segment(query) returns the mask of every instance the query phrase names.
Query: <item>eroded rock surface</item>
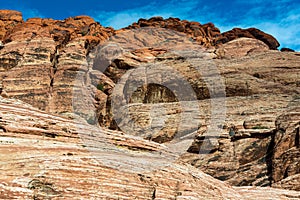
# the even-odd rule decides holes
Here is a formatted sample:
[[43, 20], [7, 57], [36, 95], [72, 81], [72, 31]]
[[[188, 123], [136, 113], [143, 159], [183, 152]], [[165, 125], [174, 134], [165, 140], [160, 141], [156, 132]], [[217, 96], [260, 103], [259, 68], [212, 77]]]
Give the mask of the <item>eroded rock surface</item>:
[[[174, 199], [253, 199], [263, 199], [267, 198], [278, 199], [287, 199], [300, 198], [299, 192], [269, 188], [262, 195], [261, 189], [253, 187], [243, 188], [235, 188], [212, 177], [189, 165], [178, 162], [150, 172], [128, 172], [115, 168], [111, 168], [97, 160], [80, 139], [80, 134], [87, 134], [91, 131], [97, 131], [99, 136], [101, 135], [116, 145], [121, 145], [125, 148], [135, 146], [136, 150], [130, 150], [138, 155], [141, 150], [150, 149], [154, 152], [161, 147], [153, 143], [135, 138], [130, 139], [125, 135], [104, 129], [100, 129], [79, 121], [49, 114], [19, 101], [0, 98], [1, 125], [0, 140], [1, 165], [0, 190], [0, 199], [6, 199], [21, 198], [26, 199], [49, 198], [53, 199], [70, 198], [74, 199], [81, 198], [112, 199]], [[98, 136], [94, 136], [92, 140], [97, 140]]]
[[223, 33], [222, 32], [222, 36], [216, 39], [216, 40], [220, 42], [225, 43], [232, 40], [242, 37], [253, 38], [263, 41], [264, 43], [268, 45], [271, 50], [276, 50], [280, 45], [279, 43], [272, 35], [265, 33], [258, 29], [254, 28], [243, 29], [239, 28], [235, 28], [231, 30]]
[[107, 40], [114, 31], [112, 28], [105, 28], [91, 18], [86, 16], [79, 16], [61, 21], [49, 19], [41, 19], [37, 18], [29, 19], [25, 22], [22, 21], [21, 13], [10, 11], [2, 11], [1, 19], [3, 23], [10, 22], [15, 25], [5, 30], [6, 24], [0, 27], [5, 29], [2, 39], [4, 45], [1, 50], [1, 62], [0, 77], [2, 86], [9, 95], [22, 100], [35, 106], [40, 109], [58, 113], [64, 112], [72, 110], [71, 99], [72, 101], [72, 90], [76, 80], [77, 70], [84, 72], [88, 70], [86, 56], [89, 50], [95, 46], [101, 41]]
[[[188, 111], [193, 117], [191, 122], [197, 122], [197, 124], [186, 126], [182, 126], [182, 122], [187, 125], [189, 123], [184, 121], [185, 117], [181, 116], [183, 110], [179, 100], [170, 95], [166, 95], [158, 86], [156, 90], [149, 89], [147, 85], [141, 87], [131, 96], [134, 100], [128, 100], [128, 109], [119, 123], [122, 126], [127, 125], [123, 130], [129, 134], [139, 135], [160, 143], [166, 143], [178, 139], [175, 134], [182, 134], [192, 133], [199, 127], [201, 128], [194, 134], [195, 140], [186, 151], [190, 152], [182, 156], [183, 160], [190, 163], [218, 179], [226, 181], [233, 185], [246, 186], [246, 185], [267, 186], [275, 185], [279, 188], [278, 182], [290, 176], [286, 181], [291, 183], [281, 183], [287, 188], [293, 189], [297, 188], [298, 160], [287, 161], [292, 158], [297, 157], [297, 153], [292, 153], [288, 158], [280, 157], [278, 161], [280, 166], [285, 159], [287, 169], [286, 176], [282, 175], [276, 180], [273, 173], [281, 173], [274, 168], [283, 169], [274, 165], [273, 155], [276, 150], [274, 144], [274, 138], [278, 130], [275, 123], [277, 117], [283, 113], [288, 113], [289, 109], [299, 107], [299, 89], [298, 85], [299, 67], [299, 59], [295, 53], [283, 53], [267, 50], [266, 45], [256, 40], [259, 51], [248, 54], [242, 49], [239, 56], [222, 59], [215, 59], [214, 63], [217, 67], [225, 83], [226, 99], [226, 106], [222, 104], [221, 109], [226, 108], [226, 119], [224, 124], [218, 124], [222, 129], [212, 135], [206, 134], [212, 116], [208, 114], [211, 110], [210, 93], [204, 77], [199, 75], [196, 70], [191, 67], [191, 59], [185, 59], [177, 55], [165, 53], [158, 56], [153, 62], [157, 66], [170, 66], [186, 78], [189, 84], [193, 86], [198, 102], [194, 101], [193, 105], [200, 105]], [[154, 77], [162, 85], [166, 85], [158, 72], [153, 76], [145, 76], [145, 71], [137, 71], [136, 65], [123, 71], [123, 76], [128, 71], [132, 70], [136, 77]], [[251, 42], [245, 44], [245, 49], [257, 48], [255, 44], [251, 43], [254, 39], [244, 39]], [[150, 94], [158, 98], [162, 102], [150, 101], [145, 101]], [[201, 146], [206, 138], [210, 138], [211, 146], [205, 147]], [[230, 137], [230, 131], [234, 131], [234, 136]], [[112, 72], [107, 76], [116, 77]], [[193, 99], [182, 99], [182, 103], [186, 104], [185, 100]], [[171, 81], [176, 75], [171, 78], [164, 78]], [[230, 51], [234, 52], [235, 48], [231, 47]], [[125, 63], [128, 58], [124, 59], [120, 57]], [[299, 120], [299, 114], [294, 117]], [[191, 98], [190, 94], [184, 97]], [[116, 71], [119, 66], [115, 65]], [[199, 155], [201, 151], [205, 152]], [[185, 89], [184, 85], [180, 85]]]
[[[68, 198], [133, 199], [193, 199], [242, 199], [295, 199], [300, 198], [299, 192], [290, 191], [299, 189], [299, 94], [300, 60], [299, 53], [290, 51], [280, 52], [276, 50], [279, 44], [275, 38], [257, 29], [236, 29], [222, 34], [212, 23], [204, 24], [171, 18], [167, 19], [160, 18], [142, 19], [128, 27], [118, 30], [103, 27], [88, 16], [81, 16], [60, 20], [34, 18], [23, 22], [21, 13], [13, 11], [0, 11], [0, 77], [1, 99], [0, 108], [1, 164], [0, 198]], [[100, 150], [100, 162], [92, 156], [99, 155], [90, 149]], [[153, 171], [138, 173], [136, 171], [148, 169], [148, 164]], [[141, 158], [147, 158], [147, 164], [143, 167]], [[120, 156], [115, 155], [112, 150], [125, 153]], [[119, 163], [130, 171], [118, 168]], [[273, 189], [268, 186], [290, 190]], [[214, 105], [214, 100], [220, 104]]]
[[300, 113], [299, 107], [294, 109], [287, 113], [283, 114], [277, 118], [276, 123], [276, 133], [274, 137], [273, 146], [274, 144], [274, 150], [272, 158], [272, 177], [274, 182], [277, 187], [293, 189], [296, 190], [300, 190], [299, 185], [299, 180], [300, 176], [299, 169], [299, 152], [300, 144], [299, 133], [300, 118], [299, 120]]
[[273, 50], [277, 49], [280, 45], [278, 41], [271, 35], [264, 32], [258, 29], [254, 28], [243, 29], [239, 28], [235, 28], [229, 31], [222, 33], [220, 31], [213, 23], [201, 24], [198, 22], [190, 22], [186, 20], [181, 20], [177, 18], [172, 18], [164, 19], [161, 17], [155, 17], [148, 19], [141, 19], [137, 22], [125, 28], [126, 29], [137, 29], [147, 27], [165, 28], [188, 34], [194, 39], [204, 45], [208, 47], [210, 46], [214, 46], [220, 43], [226, 43], [232, 40], [243, 37], [256, 39], [260, 40], [266, 44], [269, 48]]

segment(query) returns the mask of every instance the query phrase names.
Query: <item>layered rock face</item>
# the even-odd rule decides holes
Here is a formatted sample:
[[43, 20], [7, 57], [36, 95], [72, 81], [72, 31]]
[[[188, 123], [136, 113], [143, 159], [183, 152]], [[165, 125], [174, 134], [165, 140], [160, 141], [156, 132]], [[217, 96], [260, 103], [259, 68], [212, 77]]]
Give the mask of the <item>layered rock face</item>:
[[2, 11], [3, 21], [9, 24], [13, 24], [13, 26], [8, 28], [2, 39], [4, 45], [1, 51], [1, 82], [3, 87], [8, 94], [36, 106], [38, 108], [52, 112], [63, 112], [73, 109], [70, 102], [65, 99], [72, 99], [72, 86], [78, 70], [83, 72], [87, 71], [87, 63], [86, 56], [89, 49], [96, 45], [101, 41], [106, 40], [113, 33], [112, 29], [103, 27], [92, 19], [84, 16], [81, 17], [69, 18], [63, 21], [59, 21], [48, 19], [30, 19], [25, 22], [17, 21], [20, 13], [13, 12], [6, 14], [10, 11]]
[[[226, 110], [226, 120], [221, 125], [222, 129], [208, 134], [207, 130], [214, 116], [210, 115], [212, 108], [212, 103], [208, 96], [203, 96], [203, 100], [193, 102], [197, 107], [190, 106], [188, 113], [192, 115], [192, 120], [188, 122], [182, 121], [186, 118], [181, 115], [184, 109], [180, 103], [186, 104], [186, 102], [172, 103], [172, 96], [169, 103], [149, 104], [132, 104], [129, 108], [129, 113], [123, 121], [129, 126], [133, 127], [131, 133], [135, 132], [146, 138], [150, 138], [154, 141], [163, 142], [176, 140], [178, 132], [191, 133], [200, 126], [199, 130], [194, 133], [195, 139], [187, 150], [189, 153], [182, 155], [183, 160], [190, 163], [216, 178], [226, 181], [234, 185], [252, 185], [263, 186], [274, 185], [278, 186], [278, 182], [284, 179], [281, 165], [285, 161], [287, 171], [286, 176], [299, 174], [297, 169], [298, 160], [291, 161], [289, 159], [298, 157], [296, 127], [284, 137], [293, 138], [290, 142], [283, 140], [283, 146], [288, 145], [285, 149], [280, 149], [277, 154], [278, 148], [274, 141], [280, 129], [276, 125], [277, 117], [283, 113], [288, 116], [292, 109], [299, 107], [299, 91], [296, 78], [299, 74], [299, 60], [295, 54], [278, 54], [278, 52], [264, 52], [241, 58], [235, 59], [233, 65], [231, 60], [215, 60], [226, 82], [226, 94], [231, 96], [226, 98], [226, 104], [217, 109]], [[284, 65], [290, 70], [275, 81], [277, 76], [282, 73], [276, 73], [282, 70], [282, 56], [288, 60]], [[167, 62], [174, 62], [172, 66], [178, 70], [187, 67], [183, 61], [175, 63], [176, 58], [172, 61], [168, 60]], [[211, 152], [198, 153], [205, 148], [203, 144], [208, 138], [213, 146], [207, 149]], [[299, 113], [295, 113], [293, 121], [287, 118], [285, 123], [299, 123]], [[299, 185], [296, 180], [286, 179], [291, 180], [289, 188], [294, 189]], [[285, 151], [291, 151], [290, 158], [285, 158]], [[144, 126], [151, 126], [150, 130], [145, 131]], [[234, 131], [234, 136], [230, 137], [230, 131]], [[194, 77], [196, 73], [192, 72], [189, 77]], [[145, 98], [140, 93], [141, 101]], [[162, 129], [161, 120], [165, 123]], [[147, 124], [142, 126], [136, 126], [140, 124]], [[205, 85], [197, 79], [201, 83], [197, 85]], [[195, 121], [199, 122], [193, 125]]]
[[31, 198], [54, 198], [139, 199], [277, 199], [300, 198], [300, 193], [281, 189], [299, 190], [299, 97], [300, 57], [298, 52], [280, 52], [276, 50], [279, 44], [275, 38], [257, 29], [236, 29], [223, 33], [211, 23], [205, 24], [172, 18], [166, 19], [155, 17], [148, 20], [142, 19], [119, 31], [104, 27], [89, 17], [81, 16], [63, 20], [35, 19], [22, 20], [21, 13], [13, 11], [0, 11], [0, 38], [3, 44], [0, 51], [0, 69], [1, 97], [0, 101], [1, 122], [0, 126], [2, 170], [0, 198], [12, 199], [16, 197]]
[[287, 113], [281, 115], [277, 118], [276, 123], [276, 131], [275, 135], [273, 139], [274, 150], [272, 158], [272, 177], [275, 183], [274, 186], [276, 187], [293, 189], [300, 191], [299, 182], [300, 178], [299, 169], [299, 150], [300, 146], [299, 132], [300, 128], [299, 127], [300, 123], [299, 118], [300, 112], [299, 108], [294, 109]]
[[[117, 167], [113, 168], [98, 162], [80, 138], [88, 135], [92, 132], [96, 134], [91, 138], [95, 143], [101, 136], [103, 140], [107, 139], [138, 156], [141, 149], [155, 151], [163, 147], [160, 145], [128, 136], [102, 128], [98, 128], [76, 120], [66, 118], [41, 111], [20, 101], [0, 98], [1, 119], [0, 130], [0, 150], [1, 156], [0, 199], [7, 199], [19, 198], [24, 199], [63, 199], [67, 198], [78, 199], [82, 198], [109, 199], [229, 199], [295, 199], [300, 198], [300, 192], [272, 188], [264, 189], [252, 187], [233, 187], [210, 176], [189, 165], [178, 162], [150, 172], [135, 172], [125, 171]], [[131, 167], [139, 164], [137, 160], [133, 160]]]
[[1, 27], [0, 34], [0, 38], [2, 41], [5, 36], [7, 31], [11, 30], [15, 26], [23, 22], [22, 15], [20, 12], [7, 10], [1, 10], [0, 15], [1, 23], [0, 27]]
[[[72, 91], [68, 89], [77, 84], [72, 81], [80, 76], [78, 70], [84, 74], [89, 72], [90, 76], [98, 78], [101, 75], [95, 75], [95, 67], [92, 67], [93, 63], [93, 55], [89, 53], [94, 47], [102, 41], [103, 42], [116, 33], [121, 38], [114, 39], [117, 43], [125, 45], [127, 49], [136, 50], [136, 52], [132, 52], [135, 56], [129, 56], [131, 60], [130, 65], [139, 65], [140, 62], [147, 62], [147, 59], [153, 59], [159, 54], [166, 52], [164, 48], [171, 44], [170, 40], [165, 45], [160, 43], [161, 40], [165, 41], [171, 38], [166, 32], [160, 36], [158, 32], [155, 34], [149, 33], [148, 29], [138, 29], [142, 27], [156, 29], [173, 30], [172, 35], [175, 36], [175, 43], [167, 48], [174, 50], [175, 45], [182, 44], [187, 50], [188, 40], [193, 40], [198, 44], [213, 47], [215, 39], [220, 36], [220, 32], [212, 23], [203, 25], [196, 22], [181, 21], [177, 18], [163, 19], [158, 17], [147, 20], [142, 19], [130, 26], [122, 30], [116, 32], [111, 28], [105, 28], [89, 17], [81, 16], [67, 19], [62, 21], [47, 19], [30, 19], [25, 22], [22, 21], [21, 13], [13, 11], [1, 11], [2, 29], [2, 36], [1, 38], [3, 45], [1, 52], [1, 80], [2, 86], [9, 95], [16, 97], [34, 105], [41, 109], [59, 113], [72, 111], [70, 100]], [[227, 47], [219, 49], [215, 52], [218, 57], [222, 57], [225, 51], [232, 47]], [[114, 61], [119, 66], [125, 63], [121, 60]], [[111, 74], [108, 78], [118, 80], [115, 74]], [[143, 31], [148, 33], [148, 38], [143, 37]], [[134, 44], [141, 44], [128, 47], [129, 43]], [[250, 49], [245, 53], [248, 53], [254, 49]], [[112, 88], [111, 81], [108, 85]], [[12, 73], [6, 73], [9, 69]], [[137, 62], [131, 59], [138, 59]], [[184, 41], [179, 40], [184, 37]], [[136, 28], [139, 32], [135, 32]], [[230, 56], [229, 52], [226, 56]], [[105, 73], [109, 73], [108, 69]]]
[[276, 50], [280, 46], [279, 43], [273, 36], [263, 32], [261, 30], [254, 28], [245, 29], [235, 28], [229, 31], [222, 33], [220, 31], [213, 23], [209, 23], [202, 25], [197, 22], [190, 22], [186, 20], [181, 20], [177, 18], [170, 18], [165, 20], [161, 17], [153, 17], [148, 20], [146, 19], [141, 19], [136, 23], [134, 23], [126, 28], [124, 29], [133, 29], [145, 27], [154, 27], [165, 28], [188, 34], [190, 36], [197, 41], [206, 46], [216, 45], [220, 43], [226, 43], [232, 40], [243, 37], [250, 38], [254, 38], [262, 41], [268, 45], [270, 49]]

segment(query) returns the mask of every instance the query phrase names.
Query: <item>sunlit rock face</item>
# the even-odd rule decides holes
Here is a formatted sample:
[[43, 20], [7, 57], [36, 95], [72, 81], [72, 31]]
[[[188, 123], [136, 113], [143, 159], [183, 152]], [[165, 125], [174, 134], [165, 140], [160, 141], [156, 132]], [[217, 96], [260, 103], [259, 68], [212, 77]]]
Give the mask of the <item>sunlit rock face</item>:
[[92, 196], [98, 199], [156, 199], [218, 198], [239, 199], [293, 199], [300, 197], [299, 190], [299, 99], [300, 53], [291, 51], [277, 52], [278, 43], [275, 38], [257, 29], [236, 29], [223, 33], [211, 23], [205, 25], [175, 18], [164, 19], [160, 17], [142, 19], [128, 27], [118, 30], [104, 27], [86, 15], [59, 20], [33, 18], [23, 22], [21, 13], [14, 11], [0, 11], [0, 94], [0, 150], [3, 176], [0, 177], [0, 199], [26, 198], [88, 198]]

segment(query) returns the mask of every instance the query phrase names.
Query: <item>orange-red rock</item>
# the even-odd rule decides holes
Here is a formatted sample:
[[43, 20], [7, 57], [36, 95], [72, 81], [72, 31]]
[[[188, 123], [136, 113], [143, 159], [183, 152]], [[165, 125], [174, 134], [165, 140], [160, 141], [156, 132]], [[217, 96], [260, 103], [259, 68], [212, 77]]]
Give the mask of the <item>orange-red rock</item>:
[[0, 40], [3, 40], [4, 35], [5, 36], [7, 31], [11, 30], [15, 26], [18, 24], [23, 22], [22, 15], [21, 13], [17, 11], [5, 10], [0, 10]]
[[279, 42], [271, 35], [264, 32], [258, 29], [254, 28], [243, 29], [239, 28], [235, 28], [231, 30], [223, 33], [221, 37], [215, 39], [215, 43], [220, 43], [218, 42], [225, 43], [232, 40], [242, 37], [254, 38], [262, 41], [269, 46], [270, 49], [275, 50], [280, 46]]

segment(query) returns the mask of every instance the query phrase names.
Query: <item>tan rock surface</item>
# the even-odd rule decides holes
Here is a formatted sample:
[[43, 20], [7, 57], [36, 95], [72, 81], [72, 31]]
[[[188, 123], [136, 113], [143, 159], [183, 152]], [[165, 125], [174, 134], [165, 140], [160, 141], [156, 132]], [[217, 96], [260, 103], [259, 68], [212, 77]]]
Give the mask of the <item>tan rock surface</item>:
[[[102, 26], [89, 17], [81, 16], [60, 20], [33, 18], [23, 23], [21, 13], [12, 11], [0, 11], [0, 83], [2, 92], [8, 99], [1, 98], [0, 109], [1, 163], [0, 198], [43, 198], [50, 195], [55, 199], [65, 198], [136, 199], [256, 199], [300, 199], [298, 192], [268, 188], [244, 187], [234, 187], [228, 186], [267, 186], [295, 190], [299, 190], [299, 116], [300, 57], [298, 52], [280, 52], [275, 50], [279, 44], [273, 37], [256, 29], [235, 29], [223, 34], [211, 23], [203, 25], [175, 18], [163, 19], [158, 17], [147, 20], [142, 19], [128, 27], [117, 31]], [[219, 181], [201, 172], [201, 170], [224, 182]], [[176, 163], [166, 166], [180, 156]], [[96, 127], [97, 121], [103, 128]], [[153, 171], [143, 172], [150, 167]], [[214, 100], [220, 104], [213, 106]], [[226, 93], [226, 99], [220, 98]]]
[[[70, 198], [75, 199], [89, 198], [102, 199], [214, 199], [264, 199], [268, 198], [277, 199], [292, 199], [300, 198], [299, 192], [269, 188], [262, 193], [262, 189], [253, 187], [243, 188], [234, 188], [205, 174], [197, 169], [185, 164], [174, 163], [161, 169], [142, 173], [126, 172], [121, 169], [111, 168], [100, 162], [87, 149], [79, 138], [79, 134], [85, 134], [90, 130], [98, 129], [98, 133], [110, 140], [116, 136], [120, 137], [114, 142], [118, 142], [123, 136], [115, 132], [97, 128], [84, 123], [77, 122], [73, 120], [52, 115], [38, 110], [20, 101], [0, 99], [1, 120], [0, 149], [1, 156], [0, 199], [12, 199], [16, 198], [29, 199], [33, 198], [54, 199]], [[145, 141], [143, 148], [148, 148], [149, 142]], [[132, 144], [126, 142], [122, 144], [127, 146]], [[137, 139], [135, 143], [139, 143]]]
[[[222, 45], [220, 49], [216, 50], [216, 54], [220, 54], [220, 57], [234, 58], [242, 57], [250, 54], [269, 50], [269, 47], [264, 43], [258, 40], [250, 38], [240, 38], [233, 40]], [[223, 52], [224, 50], [224, 55], [221, 55]], [[238, 51], [236, 50], [239, 49]]]
[[282, 115], [278, 117], [276, 121], [277, 131], [274, 137], [274, 151], [272, 159], [272, 175], [274, 182], [278, 187], [294, 189], [295, 190], [300, 190], [299, 184], [299, 178], [300, 174], [299, 169], [300, 168], [299, 155], [300, 142], [299, 135], [300, 116], [299, 108], [293, 109], [289, 112]]
[[[286, 53], [282, 54], [276, 51], [266, 51], [263, 46], [264, 51], [229, 59], [216, 59], [215, 64], [225, 80], [227, 96], [232, 96], [226, 98], [226, 119], [222, 130], [215, 134], [220, 137], [214, 144], [211, 154], [203, 155], [197, 155], [204, 139], [201, 135], [194, 142], [188, 151], [195, 154], [187, 154], [183, 156], [183, 160], [192, 164], [213, 176], [226, 181], [234, 185], [254, 185], [265, 186], [275, 184], [273, 176], [272, 165], [272, 156], [275, 150], [272, 143], [276, 131], [275, 120], [280, 114], [288, 112], [289, 108], [299, 108], [299, 101], [297, 97], [299, 90], [297, 77], [299, 76], [299, 60], [295, 53]], [[125, 109], [128, 113], [121, 115], [122, 120], [119, 125], [126, 125], [122, 130], [129, 134], [136, 134], [155, 141], [165, 143], [174, 139], [179, 132], [191, 133], [200, 126], [199, 134], [203, 134], [209, 125], [211, 104], [209, 100], [199, 101], [199, 111], [196, 107], [190, 111], [193, 117], [192, 122], [197, 121], [197, 124], [190, 123], [187, 127], [180, 126], [182, 109], [179, 103], [169, 103], [179, 100], [165, 93], [164, 89], [158, 87], [154, 90], [146, 86], [130, 98], [132, 102], [149, 104], [129, 104], [129, 111]], [[178, 55], [163, 54], [158, 56], [154, 63], [157, 67], [161, 65], [171, 66], [186, 77], [194, 86], [198, 99], [205, 99], [209, 97], [208, 89], [203, 87], [207, 87], [196, 71], [189, 67], [189, 63], [183, 59], [178, 59]], [[232, 125], [237, 129], [233, 141], [228, 137]], [[159, 71], [163, 70], [160, 67], [153, 77], [156, 77], [156, 82], [165, 85], [163, 81], [159, 79]], [[149, 93], [162, 102], [158, 103], [153, 97], [152, 102], [146, 100]], [[135, 77], [145, 77], [142, 71], [135, 70]], [[290, 174], [298, 174], [295, 166]], [[291, 158], [298, 155], [292, 153]], [[113, 79], [117, 76], [111, 74], [106, 75], [112, 75]], [[288, 167], [292, 162], [287, 162]], [[210, 137], [210, 135], [204, 134], [204, 136]], [[300, 163], [296, 159], [295, 164]], [[298, 187], [293, 185], [291, 189]], [[163, 120], [164, 126], [160, 125]], [[167, 81], [173, 78], [166, 78]]]
[[1, 11], [2, 13], [0, 20], [4, 21], [11, 20], [21, 22], [7, 30], [3, 39], [4, 45], [1, 50], [0, 81], [5, 90], [9, 95], [22, 100], [44, 110], [57, 113], [72, 111], [72, 93], [78, 69], [85, 71], [88, 69], [86, 56], [89, 50], [112, 35], [114, 31], [112, 28], [105, 28], [91, 18], [86, 16], [81, 16], [67, 19], [62, 21], [47, 19], [33, 18], [23, 22], [17, 17], [10, 19], [9, 16], [20, 16], [15, 12]]

